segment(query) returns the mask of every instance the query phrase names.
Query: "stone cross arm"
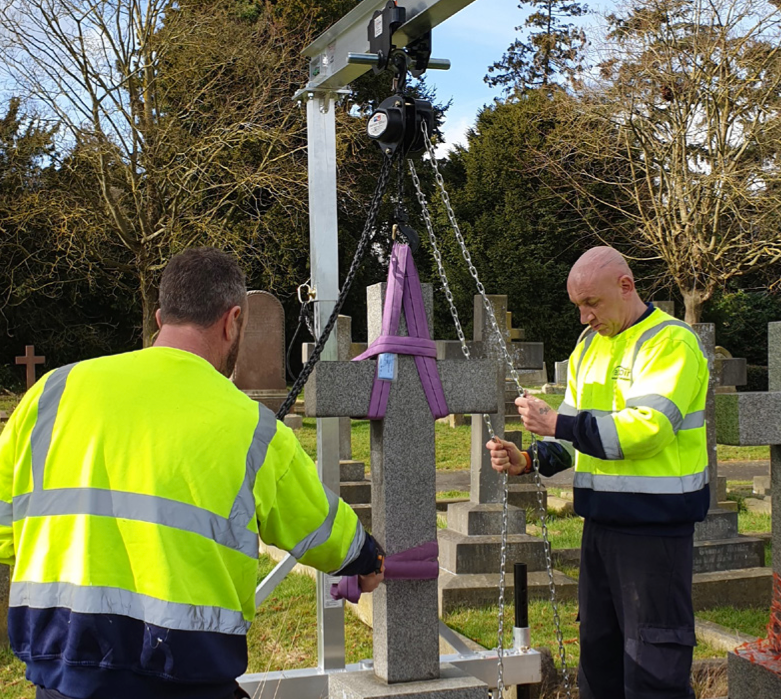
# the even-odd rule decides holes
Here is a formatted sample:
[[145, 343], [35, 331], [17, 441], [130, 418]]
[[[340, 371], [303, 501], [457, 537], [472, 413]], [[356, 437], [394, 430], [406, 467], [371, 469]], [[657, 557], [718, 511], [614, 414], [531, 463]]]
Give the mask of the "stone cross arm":
[[724, 394], [716, 396], [716, 426], [718, 443], [739, 446], [752, 446], [781, 445], [781, 392], [746, 392], [744, 393]]
[[[305, 411], [307, 416], [322, 417], [337, 417], [348, 416], [363, 419], [368, 413], [372, 388], [375, 376], [376, 360], [366, 360], [358, 362], [347, 362], [331, 361], [319, 363], [305, 386]], [[450, 413], [496, 413], [499, 408], [496, 389], [498, 362], [491, 360], [480, 360], [462, 361], [453, 360], [436, 362]]]

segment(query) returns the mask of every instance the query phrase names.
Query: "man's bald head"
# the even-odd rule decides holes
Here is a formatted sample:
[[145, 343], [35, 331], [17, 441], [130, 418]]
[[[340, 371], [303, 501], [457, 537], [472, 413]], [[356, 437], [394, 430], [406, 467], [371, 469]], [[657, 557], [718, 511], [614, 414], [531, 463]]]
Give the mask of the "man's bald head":
[[646, 307], [637, 294], [633, 275], [624, 257], [614, 248], [604, 246], [592, 248], [582, 255], [571, 269], [567, 284], [568, 292], [571, 300], [579, 309], [582, 323], [589, 325], [601, 335], [613, 337], [633, 324], [645, 312]]
[[616, 249], [607, 246], [593, 247], [582, 255], [573, 266], [569, 274], [568, 285], [570, 281], [600, 278], [604, 277], [618, 280], [622, 276], [628, 276], [634, 281], [633, 275], [624, 257]]

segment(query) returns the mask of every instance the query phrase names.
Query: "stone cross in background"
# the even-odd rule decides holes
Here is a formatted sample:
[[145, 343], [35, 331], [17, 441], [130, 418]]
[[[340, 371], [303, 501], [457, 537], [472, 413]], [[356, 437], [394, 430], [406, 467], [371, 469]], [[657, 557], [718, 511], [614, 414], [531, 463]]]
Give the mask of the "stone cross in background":
[[719, 395], [717, 403], [717, 416], [720, 442], [745, 446], [770, 445], [772, 494], [773, 501], [772, 542], [773, 593], [767, 639], [741, 646], [729, 655], [729, 699], [778, 699], [781, 695], [781, 665], [778, 660], [781, 655], [781, 322], [769, 324], [769, 392], [743, 393]]
[[273, 411], [278, 410], [287, 396], [285, 369], [285, 329], [284, 309], [276, 297], [266, 291], [248, 291], [247, 296], [248, 315], [244, 336], [240, 346], [238, 358], [233, 378], [235, 385], [250, 397], [260, 402]]
[[16, 357], [16, 364], [21, 365], [26, 365], [26, 381], [28, 390], [35, 384], [36, 378], [35, 365], [42, 365], [45, 361], [45, 357], [41, 356], [35, 356], [34, 345], [28, 345], [25, 349], [25, 355]]
[[[385, 418], [371, 423], [372, 500], [372, 533], [389, 556], [436, 540], [436, 465], [434, 421], [413, 358], [399, 355], [397, 377], [391, 387]], [[392, 580], [385, 583], [373, 594], [374, 636], [374, 673], [350, 673], [331, 676], [331, 696], [385, 696], [380, 689], [386, 683], [430, 681], [421, 686], [421, 696], [451, 697], [455, 699], [485, 696], [485, 686], [472, 678], [453, 675], [454, 669], [443, 665], [440, 678], [437, 590], [437, 580], [408, 581]], [[367, 416], [375, 372], [375, 360], [358, 362], [324, 362], [317, 366], [305, 389], [306, 414], [319, 417]], [[489, 360], [436, 362], [447, 402], [452, 412], [497, 412], [497, 392], [497, 364]], [[386, 284], [378, 284], [367, 289], [370, 342], [380, 335]], [[431, 285], [423, 285], [423, 296], [430, 328], [432, 312]], [[402, 313], [400, 335], [406, 335], [406, 324]]]
[[[461, 605], [483, 605], [497, 602], [500, 570], [503, 486], [501, 475], [491, 468], [490, 455], [484, 444], [490, 440], [490, 433], [481, 414], [473, 414], [471, 421], [471, 476], [470, 501], [448, 505], [448, 528], [439, 531], [441, 573], [439, 583], [440, 614], [444, 614]], [[513, 583], [512, 562], [527, 562], [530, 572], [529, 585], [535, 587], [535, 573], [545, 569], [544, 544], [541, 539], [526, 534], [525, 506], [534, 507], [537, 503], [535, 485], [514, 483], [519, 479], [512, 478], [510, 506], [508, 512], [508, 573], [505, 586], [511, 590]], [[501, 324], [502, 336], [495, 334], [481, 296], [477, 295], [474, 302], [474, 341], [471, 346], [481, 352], [479, 356], [496, 360], [498, 372], [493, 383], [499, 410], [489, 416], [494, 433], [498, 436], [510, 438], [505, 432], [505, 396], [510, 384], [517, 395], [515, 384], [506, 382], [507, 366], [504, 357], [504, 347], [509, 340], [508, 328]], [[489, 300], [496, 319], [503, 319], [507, 314], [507, 295], [490, 295]], [[521, 507], [515, 506], [515, 498], [523, 498], [522, 488], [529, 495]]]

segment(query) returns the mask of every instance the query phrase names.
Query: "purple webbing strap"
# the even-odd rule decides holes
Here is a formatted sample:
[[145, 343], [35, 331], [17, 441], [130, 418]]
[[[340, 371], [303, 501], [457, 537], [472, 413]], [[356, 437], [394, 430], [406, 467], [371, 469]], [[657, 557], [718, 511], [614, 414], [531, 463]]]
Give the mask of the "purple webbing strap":
[[[438, 553], [438, 544], [435, 540], [387, 557], [385, 563], [385, 580], [432, 580], [437, 578], [439, 574]], [[360, 600], [361, 593], [358, 576], [350, 576], [341, 578], [339, 583], [331, 585], [330, 596], [335, 600], [345, 599], [355, 604]]]
[[[448, 415], [449, 411], [436, 365], [436, 345], [430, 338], [419, 277], [415, 264], [408, 246], [396, 243], [393, 248], [389, 272], [381, 335], [367, 350], [352, 361], [371, 358], [383, 353], [402, 354], [414, 356], [416, 365], [429, 406], [435, 419]], [[376, 373], [371, 396], [368, 419], [382, 419], [386, 412], [391, 381], [380, 379]], [[400, 337], [398, 333], [402, 307], [406, 318], [409, 337]]]

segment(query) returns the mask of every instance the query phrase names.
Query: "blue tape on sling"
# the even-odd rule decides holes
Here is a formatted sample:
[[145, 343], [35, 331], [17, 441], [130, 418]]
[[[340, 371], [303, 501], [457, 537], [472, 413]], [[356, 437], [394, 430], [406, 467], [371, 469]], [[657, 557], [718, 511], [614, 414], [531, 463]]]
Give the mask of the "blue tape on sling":
[[377, 378], [388, 381], [395, 381], [397, 374], [397, 355], [390, 353], [383, 353], [378, 356], [378, 361]]

